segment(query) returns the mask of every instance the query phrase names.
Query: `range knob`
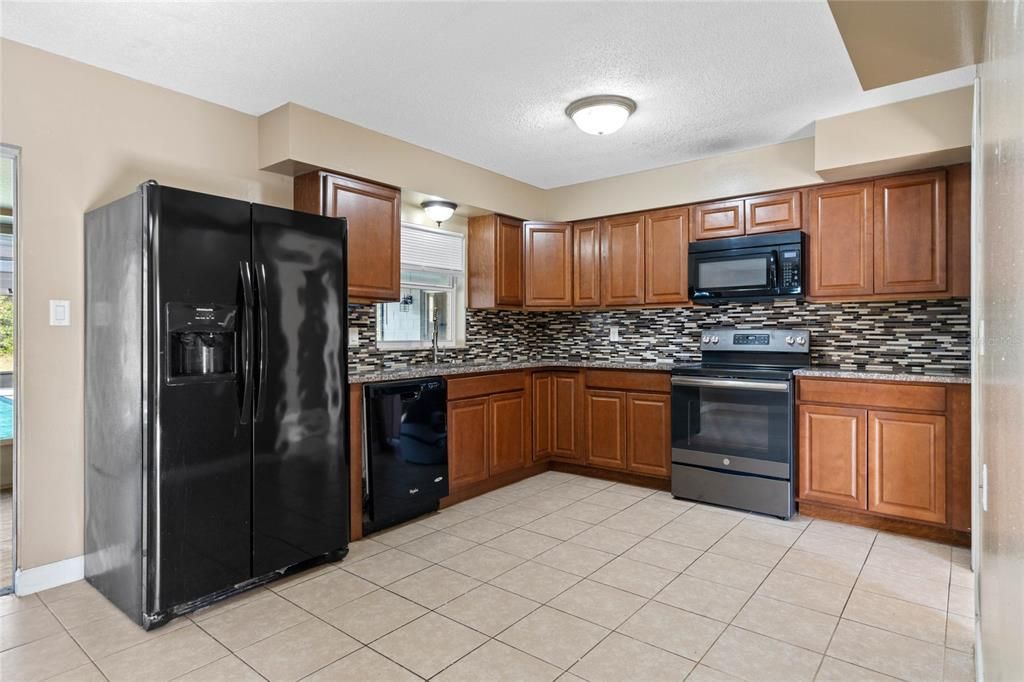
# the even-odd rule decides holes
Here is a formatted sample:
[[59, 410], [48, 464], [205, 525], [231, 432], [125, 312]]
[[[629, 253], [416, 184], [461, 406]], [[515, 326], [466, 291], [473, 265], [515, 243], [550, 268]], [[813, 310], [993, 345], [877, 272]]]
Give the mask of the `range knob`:
[[796, 338], [796, 343], [802, 346], [806, 344], [806, 337], [801, 336]]
[[793, 336], [788, 336], [784, 339], [788, 345], [792, 345], [796, 342]]
[[702, 342], [706, 344], [709, 343], [710, 343], [711, 337], [706, 335], [702, 337]]
[[718, 344], [719, 342], [719, 338], [718, 336], [714, 336], [711, 338], [711, 342], [714, 344]]

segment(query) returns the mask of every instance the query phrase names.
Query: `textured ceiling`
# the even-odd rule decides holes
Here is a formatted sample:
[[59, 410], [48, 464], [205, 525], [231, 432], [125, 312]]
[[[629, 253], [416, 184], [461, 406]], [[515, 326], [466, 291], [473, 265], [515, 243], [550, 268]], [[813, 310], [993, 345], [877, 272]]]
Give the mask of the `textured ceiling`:
[[[551, 3], [297, 3], [3, 3], [0, 30], [4, 37], [252, 114], [260, 114], [291, 101], [544, 188], [618, 175], [811, 135], [816, 119], [964, 85], [972, 81], [973, 67], [863, 93], [826, 1], [803, 2]], [[602, 93], [622, 94], [637, 100], [638, 110], [623, 130], [610, 137], [594, 137], [578, 131], [562, 111], [575, 98]]]

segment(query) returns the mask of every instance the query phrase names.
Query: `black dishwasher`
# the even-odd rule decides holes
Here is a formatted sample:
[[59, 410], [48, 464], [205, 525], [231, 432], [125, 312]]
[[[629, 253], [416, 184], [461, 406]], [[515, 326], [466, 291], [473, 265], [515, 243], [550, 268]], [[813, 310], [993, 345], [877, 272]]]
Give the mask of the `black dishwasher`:
[[371, 533], [437, 509], [440, 499], [448, 494], [447, 432], [446, 417], [446, 386], [440, 376], [410, 380], [368, 384], [364, 390], [363, 533]]

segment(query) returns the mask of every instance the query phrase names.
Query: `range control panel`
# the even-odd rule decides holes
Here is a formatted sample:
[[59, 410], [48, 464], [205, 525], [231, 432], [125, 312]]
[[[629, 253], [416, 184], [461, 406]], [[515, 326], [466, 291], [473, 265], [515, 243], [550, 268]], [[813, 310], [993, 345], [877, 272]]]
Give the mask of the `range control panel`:
[[732, 351], [789, 352], [808, 353], [810, 344], [810, 331], [805, 329], [771, 329], [745, 330], [730, 328], [703, 330], [700, 340], [700, 350], [705, 351]]

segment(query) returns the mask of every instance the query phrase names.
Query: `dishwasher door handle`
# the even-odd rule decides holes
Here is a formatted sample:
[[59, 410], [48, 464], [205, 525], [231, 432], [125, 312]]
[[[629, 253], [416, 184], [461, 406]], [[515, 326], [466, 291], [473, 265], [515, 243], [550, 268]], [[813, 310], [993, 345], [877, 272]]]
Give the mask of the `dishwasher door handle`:
[[791, 383], [784, 381], [743, 380], [737, 379], [690, 377], [672, 377], [671, 382], [672, 386], [733, 389], [778, 392], [789, 392]]

